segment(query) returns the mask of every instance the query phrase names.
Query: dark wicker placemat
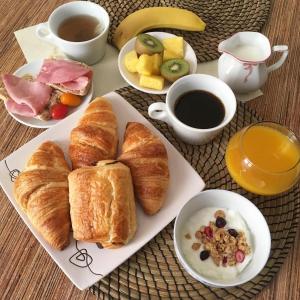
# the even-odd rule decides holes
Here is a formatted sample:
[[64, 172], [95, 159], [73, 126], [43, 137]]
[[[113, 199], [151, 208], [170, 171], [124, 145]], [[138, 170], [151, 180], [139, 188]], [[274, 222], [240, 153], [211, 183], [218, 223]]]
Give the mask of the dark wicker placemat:
[[[155, 127], [159, 129], [197, 171], [205, 181], [207, 189], [220, 188], [234, 191], [243, 195], [256, 204], [267, 220], [272, 236], [272, 250], [267, 264], [260, 274], [247, 283], [237, 287], [228, 289], [220, 289], [207, 287], [196, 281], [182, 268], [177, 259], [173, 244], [173, 222], [164, 229], [152, 240], [128, 260], [92, 287], [89, 289], [101, 299], [230, 299], [251, 299], [257, 294], [269, 283], [281, 266], [294, 240], [300, 217], [300, 191], [298, 186], [286, 193], [278, 196], [270, 197], [258, 196], [247, 192], [234, 183], [227, 171], [224, 159], [225, 150], [229, 139], [235, 132], [251, 123], [262, 120], [254, 111], [249, 109], [246, 105], [238, 104], [236, 115], [230, 124], [223, 130], [221, 134], [210, 143], [202, 146], [194, 146], [186, 144], [177, 139], [169, 127], [165, 123], [151, 120]], [[126, 87], [116, 91], [121, 95], [143, 115], [148, 119], [147, 109], [150, 104], [157, 101], [164, 101], [164, 96], [145, 94], [140, 92], [131, 87]]]
[[268, 17], [270, 8], [270, 0], [187, 0], [109, 0], [93, 0], [92, 2], [98, 3], [106, 9], [110, 15], [111, 25], [108, 40], [111, 44], [112, 39], [112, 35], [119, 24], [127, 15], [139, 9], [155, 6], [166, 6], [177, 7], [187, 9], [192, 11], [202, 18], [207, 25], [205, 32], [194, 32], [170, 30], [161, 30], [183, 36], [186, 41], [193, 47], [199, 62], [203, 62], [212, 60], [218, 58], [219, 54], [217, 50], [219, 42], [229, 37], [233, 34], [239, 31], [260, 31]]

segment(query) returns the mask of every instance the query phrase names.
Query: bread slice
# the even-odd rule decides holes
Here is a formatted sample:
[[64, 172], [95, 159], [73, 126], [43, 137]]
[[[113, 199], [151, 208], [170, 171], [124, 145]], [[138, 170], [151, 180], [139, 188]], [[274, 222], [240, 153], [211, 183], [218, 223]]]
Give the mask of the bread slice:
[[2, 86], [0, 86], [0, 100], [6, 101], [9, 97], [6, 91], [6, 89]]
[[60, 91], [64, 93], [69, 93], [80, 96], [84, 96], [87, 95], [91, 87], [91, 86], [92, 81], [91, 78], [88, 84], [84, 89], [80, 90], [71, 90], [66, 88], [60, 84], [55, 84], [47, 83], [48, 86], [52, 87], [52, 88]]

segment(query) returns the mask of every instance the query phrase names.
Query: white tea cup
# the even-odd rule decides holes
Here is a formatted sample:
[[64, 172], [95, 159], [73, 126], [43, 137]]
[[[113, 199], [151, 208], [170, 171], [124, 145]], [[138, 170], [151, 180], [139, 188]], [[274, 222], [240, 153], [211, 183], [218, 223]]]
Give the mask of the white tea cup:
[[[175, 81], [168, 90], [166, 98], [166, 103], [162, 102], [157, 102], [150, 105], [148, 109], [148, 113], [151, 118], [163, 121], [173, 128], [176, 135], [186, 143], [198, 145], [204, 144], [212, 140], [232, 119], [236, 111], [236, 99], [234, 94], [228, 85], [219, 79], [210, 75], [200, 74], [192, 74], [183, 77]], [[197, 90], [205, 91], [214, 95], [222, 102], [225, 111], [225, 115], [222, 122], [218, 125], [212, 128], [204, 129], [200, 129], [189, 126], [180, 121], [175, 114], [175, 105], [180, 96], [188, 92]]]
[[[70, 58], [87, 64], [89, 65], [94, 64], [104, 57], [109, 26], [110, 23], [108, 14], [104, 8], [94, 3], [86, 1], [74, 1], [62, 5], [56, 8], [51, 14], [48, 20], [48, 22], [40, 24], [37, 28], [36, 33], [39, 38], [54, 44], [59, 48]], [[58, 36], [58, 30], [60, 25], [66, 20], [72, 17], [80, 15], [87, 15], [97, 19], [101, 28], [99, 35], [92, 39], [80, 42], [76, 42], [65, 40]]]

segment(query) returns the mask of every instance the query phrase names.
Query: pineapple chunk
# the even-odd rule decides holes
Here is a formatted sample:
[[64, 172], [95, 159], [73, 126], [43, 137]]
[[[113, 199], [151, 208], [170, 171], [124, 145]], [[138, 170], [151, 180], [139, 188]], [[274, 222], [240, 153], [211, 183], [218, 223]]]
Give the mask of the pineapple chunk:
[[136, 68], [138, 73], [141, 75], [151, 75], [153, 71], [153, 60], [151, 56], [146, 54], [143, 54], [139, 57], [138, 62]]
[[152, 74], [155, 75], [160, 75], [160, 67], [162, 63], [162, 58], [161, 54], [155, 53], [157, 54], [152, 55]]
[[162, 58], [161, 54], [157, 54], [159, 53], [152, 55], [143, 54], [139, 57], [138, 62], [136, 66], [136, 71], [141, 75], [148, 75], [146, 76], [155, 75], [160, 75], [160, 67], [162, 63]]
[[163, 60], [164, 62], [171, 59], [178, 58], [179, 58], [177, 55], [170, 51], [166, 50], [164, 50], [163, 56]]
[[137, 55], [136, 51], [133, 50], [129, 52], [125, 55], [124, 65], [125, 64], [126, 69], [130, 72], [137, 72], [137, 71], [136, 67], [139, 60]]
[[[170, 38], [167, 38], [162, 40], [163, 45], [166, 51], [171, 52], [173, 56], [172, 58], [183, 58], [184, 56], [184, 42], [183, 37], [174, 37]], [[167, 54], [169, 54], [168, 52]]]
[[139, 82], [140, 86], [144, 87], [158, 90], [162, 90], [164, 86], [164, 78], [160, 76], [154, 75], [150, 76], [142, 75], [140, 76], [140, 80]]

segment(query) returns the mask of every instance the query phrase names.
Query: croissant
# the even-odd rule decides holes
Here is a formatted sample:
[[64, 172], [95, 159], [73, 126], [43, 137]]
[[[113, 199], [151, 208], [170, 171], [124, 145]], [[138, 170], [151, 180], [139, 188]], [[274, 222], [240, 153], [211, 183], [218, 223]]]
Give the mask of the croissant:
[[85, 166], [91, 166], [96, 165], [97, 162], [101, 160], [112, 159], [116, 158], [118, 140], [117, 129], [117, 121], [111, 105], [108, 101], [101, 97], [96, 97], [89, 105], [86, 110], [77, 127], [72, 130], [70, 140], [69, 153], [73, 169]]
[[32, 224], [40, 233], [47, 242], [55, 249], [61, 250], [69, 244], [69, 234], [71, 225], [69, 212], [68, 189], [68, 175], [70, 171], [63, 154], [62, 150], [54, 142], [48, 141], [40, 145], [38, 149], [34, 152], [28, 161], [24, 169], [17, 178], [14, 184], [13, 191], [15, 199], [27, 215]]
[[169, 180], [169, 173], [167, 152], [164, 145], [157, 136], [156, 136], [146, 127], [142, 124], [134, 122], [127, 123], [124, 139], [122, 147], [122, 153], [118, 160], [124, 163], [130, 168], [133, 180], [135, 194], [145, 213], [152, 215], [159, 211], [165, 201]]
[[132, 181], [129, 168], [117, 161], [106, 160], [98, 162], [97, 166], [80, 168], [71, 172], [69, 176], [71, 217], [74, 239], [83, 241], [100, 243], [105, 248], [117, 248], [128, 243], [129, 240], [134, 236], [136, 229], [136, 219], [135, 202]]

